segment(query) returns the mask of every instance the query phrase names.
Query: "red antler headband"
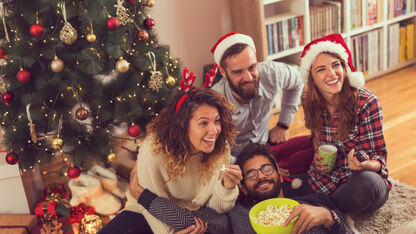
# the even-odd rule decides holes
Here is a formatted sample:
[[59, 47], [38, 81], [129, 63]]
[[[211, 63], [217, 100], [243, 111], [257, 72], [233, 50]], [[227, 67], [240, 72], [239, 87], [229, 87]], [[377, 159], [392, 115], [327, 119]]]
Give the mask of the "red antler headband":
[[[185, 94], [181, 97], [176, 105], [176, 112], [177, 112], [181, 105], [189, 95], [192, 92], [196, 90], [192, 88], [194, 82], [196, 78], [196, 76], [193, 72], [189, 72], [189, 68], [185, 67], [183, 73], [183, 79], [180, 83], [180, 88]], [[218, 64], [216, 63], [215, 62], [214, 68], [210, 70], [210, 72], [205, 74], [205, 82], [202, 88], [200, 89], [203, 89], [211, 86], [215, 79], [217, 72], [218, 68]]]

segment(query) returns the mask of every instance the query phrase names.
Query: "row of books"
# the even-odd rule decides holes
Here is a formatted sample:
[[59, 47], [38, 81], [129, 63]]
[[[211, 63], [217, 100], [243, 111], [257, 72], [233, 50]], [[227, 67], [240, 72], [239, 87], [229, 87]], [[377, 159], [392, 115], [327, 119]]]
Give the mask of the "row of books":
[[293, 48], [304, 45], [304, 28], [303, 17], [302, 15], [294, 16], [289, 16], [280, 16], [277, 18], [270, 19], [273, 23], [266, 24], [266, 29], [268, 48], [269, 55], [271, 55], [288, 49]]
[[407, 60], [413, 59], [415, 55], [415, 37], [414, 39], [415, 33], [415, 24], [411, 23], [403, 24], [396, 23], [389, 26], [388, 29], [388, 68], [396, 65]]
[[415, 11], [415, 1], [413, 0], [388, 0], [387, 5], [388, 3], [388, 8], [387, 6], [388, 12], [388, 18], [390, 19], [395, 17], [398, 16], [413, 12]]
[[379, 71], [380, 66], [379, 62], [380, 62], [379, 56], [380, 58], [380, 30], [374, 30], [367, 33], [358, 36], [352, 37], [352, 57], [353, 63], [355, 67], [358, 71], [362, 71], [365, 75], [374, 73]]
[[365, 26], [374, 24], [382, 21], [382, 0], [350, 0], [350, 10], [351, 20], [350, 24], [352, 29], [359, 28]]
[[330, 1], [324, 1], [324, 4], [316, 5], [309, 7], [310, 16], [311, 38], [313, 40], [329, 34], [336, 33], [341, 33], [342, 27], [342, 3], [339, 1], [332, 0]]

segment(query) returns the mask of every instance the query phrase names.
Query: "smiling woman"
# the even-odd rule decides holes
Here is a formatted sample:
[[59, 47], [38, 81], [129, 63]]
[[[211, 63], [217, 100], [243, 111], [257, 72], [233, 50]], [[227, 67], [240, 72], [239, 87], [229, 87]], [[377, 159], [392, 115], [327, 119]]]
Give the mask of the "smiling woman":
[[[137, 161], [137, 174], [141, 185], [158, 195], [168, 199], [181, 207], [193, 211], [205, 206], [213, 209], [221, 213], [228, 211], [233, 207], [238, 195], [238, 183], [242, 176], [241, 170], [229, 170], [221, 171], [221, 165], [229, 163], [230, 155], [230, 148], [234, 142], [235, 134], [232, 122], [232, 105], [221, 95], [210, 89], [197, 89], [187, 93], [179, 92], [172, 101], [147, 127], [147, 137], [141, 145]], [[179, 230], [174, 230], [151, 215], [144, 207], [137, 203], [137, 197], [132, 193], [127, 193], [128, 200], [124, 209], [142, 214], [154, 233], [172, 233]]]
[[[306, 91], [302, 99], [305, 117], [305, 125], [311, 132], [314, 151], [314, 158], [308, 173], [308, 181], [311, 188], [316, 192], [331, 195], [339, 209], [346, 213], [362, 213], [372, 212], [380, 208], [386, 202], [392, 184], [388, 180], [388, 171], [386, 167], [387, 151], [383, 136], [381, 107], [377, 97], [369, 90], [362, 88], [364, 83], [363, 74], [355, 70], [352, 63], [351, 54], [340, 34], [333, 34], [315, 40], [306, 45], [302, 54], [300, 68], [302, 76], [306, 85]], [[326, 163], [322, 162], [322, 158], [317, 151], [318, 145], [331, 144], [337, 148], [337, 156], [334, 169], [330, 171], [325, 170]], [[359, 152], [367, 158], [361, 162], [357, 157]]]

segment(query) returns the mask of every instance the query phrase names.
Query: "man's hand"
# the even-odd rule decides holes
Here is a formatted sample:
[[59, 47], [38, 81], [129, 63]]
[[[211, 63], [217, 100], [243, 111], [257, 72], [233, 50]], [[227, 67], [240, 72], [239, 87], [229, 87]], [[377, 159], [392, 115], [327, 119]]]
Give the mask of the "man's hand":
[[334, 221], [332, 215], [329, 210], [323, 207], [312, 206], [310, 205], [302, 204], [293, 208], [289, 217], [285, 220], [284, 226], [287, 226], [294, 218], [299, 217], [292, 231], [292, 234], [301, 233], [304, 231], [308, 230], [315, 226], [322, 225], [329, 227], [333, 224]]
[[269, 139], [270, 143], [275, 144], [279, 144], [285, 142], [289, 139], [289, 130], [281, 128], [277, 126], [276, 126], [270, 130], [269, 133]]
[[222, 181], [225, 188], [229, 189], [230, 190], [237, 186], [243, 178], [241, 169], [240, 168], [238, 165], [227, 165], [225, 170], [223, 172], [222, 170], [223, 181]]
[[137, 164], [136, 164], [131, 171], [130, 174], [129, 191], [132, 196], [137, 200], [139, 200], [138, 199], [144, 190], [144, 188], [139, 184], [139, 180], [137, 174]]
[[289, 169], [285, 169], [281, 167], [280, 166], [278, 171], [280, 175], [287, 177], [291, 176], [290, 175]]
[[178, 232], [175, 233], [177, 234], [201, 234], [206, 232], [207, 230], [207, 223], [206, 221], [204, 225], [204, 222], [199, 218], [195, 218], [194, 216], [194, 218], [196, 225], [192, 225], [185, 229]]

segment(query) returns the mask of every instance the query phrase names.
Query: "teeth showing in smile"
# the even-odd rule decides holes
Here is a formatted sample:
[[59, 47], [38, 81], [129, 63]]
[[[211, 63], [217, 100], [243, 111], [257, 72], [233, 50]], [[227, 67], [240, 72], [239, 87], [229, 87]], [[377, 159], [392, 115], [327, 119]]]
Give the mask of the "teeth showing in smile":
[[336, 84], [338, 81], [338, 79], [337, 79], [335, 80], [334, 80], [327, 82], [327, 84], [332, 85], [332, 84]]
[[262, 188], [270, 184], [269, 182], [264, 182], [258, 187], [261, 188]]
[[203, 139], [204, 141], [213, 142], [215, 141], [215, 138], [210, 139], [204, 138]]

